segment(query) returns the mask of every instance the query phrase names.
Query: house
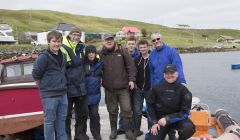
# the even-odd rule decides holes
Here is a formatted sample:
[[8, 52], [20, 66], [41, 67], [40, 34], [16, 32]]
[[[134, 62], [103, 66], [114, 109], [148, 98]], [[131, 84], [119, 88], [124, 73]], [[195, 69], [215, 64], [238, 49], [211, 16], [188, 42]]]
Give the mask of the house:
[[142, 35], [140, 30], [136, 27], [134, 27], [126, 26], [122, 28], [121, 31], [117, 32], [116, 35], [117, 38], [126, 37], [130, 36], [141, 37]]
[[[33, 43], [35, 44], [42, 45], [47, 45], [47, 36], [48, 32], [55, 30], [56, 30], [62, 33], [64, 37], [65, 36], [69, 34], [69, 33], [73, 27], [76, 27], [76, 25], [65, 23], [59, 23], [50, 29], [48, 30], [50, 31], [42, 32], [37, 33], [37, 41]], [[82, 32], [82, 35], [80, 40], [83, 42], [85, 42], [85, 32]]]
[[11, 44], [17, 44], [18, 42], [18, 41], [14, 39], [14, 37], [7, 34], [6, 32], [0, 31], [0, 45]]
[[12, 35], [12, 31], [13, 31], [12, 27], [5, 23], [0, 23], [0, 43], [1, 45], [6, 44], [17, 44], [18, 42], [19, 41], [15, 40], [13, 36]]
[[229, 36], [220, 35], [220, 36], [217, 40], [217, 42], [233, 42], [235, 39], [233, 37]]
[[6, 23], [0, 23], [0, 31], [4, 32], [8, 34], [12, 34], [13, 29], [12, 28], [11, 26]]

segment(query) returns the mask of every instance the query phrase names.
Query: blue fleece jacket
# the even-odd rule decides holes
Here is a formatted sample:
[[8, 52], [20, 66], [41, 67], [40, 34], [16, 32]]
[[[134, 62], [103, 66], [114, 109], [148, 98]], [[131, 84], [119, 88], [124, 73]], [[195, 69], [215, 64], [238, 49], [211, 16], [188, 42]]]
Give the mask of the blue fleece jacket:
[[179, 72], [178, 82], [182, 83], [186, 83], [185, 77], [184, 76], [182, 62], [180, 57], [179, 54], [176, 49], [165, 44], [163, 44], [163, 46], [159, 49], [155, 49], [150, 53], [149, 60], [150, 71], [151, 83], [151, 87], [153, 87], [156, 85], [165, 81], [163, 75], [164, 69], [167, 64], [175, 64], [177, 68], [178, 74]]
[[62, 65], [60, 66], [56, 59], [55, 59], [47, 50], [40, 54], [34, 63], [33, 69], [32, 71], [32, 75], [34, 79], [34, 80], [39, 81], [40, 94], [41, 98], [45, 98], [52, 97], [60, 96], [66, 94], [67, 94], [67, 81], [65, 76], [66, 70], [65, 63], [66, 65], [66, 59], [64, 55], [62, 53]]
[[88, 105], [94, 105], [99, 104], [99, 103], [101, 99], [101, 80], [102, 74], [103, 62], [101, 60], [97, 59], [91, 65], [87, 64], [85, 65], [86, 79], [86, 86], [88, 98]]

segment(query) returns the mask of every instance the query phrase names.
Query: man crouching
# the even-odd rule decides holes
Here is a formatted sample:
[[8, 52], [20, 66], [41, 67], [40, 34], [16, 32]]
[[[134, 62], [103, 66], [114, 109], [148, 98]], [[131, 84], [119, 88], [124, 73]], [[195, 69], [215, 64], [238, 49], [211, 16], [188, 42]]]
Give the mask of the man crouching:
[[172, 64], [168, 64], [164, 70], [164, 76], [165, 82], [162, 84], [156, 85], [152, 90], [151, 94], [147, 97], [146, 97], [148, 105], [148, 112], [151, 118], [152, 125], [147, 140], [164, 140], [167, 134], [170, 129], [176, 129], [179, 135], [178, 140], [185, 140], [189, 138], [193, 135], [195, 131], [195, 127], [191, 120], [188, 117], [191, 109], [192, 95], [188, 89], [183, 85], [177, 82], [178, 74], [177, 70], [176, 65]]

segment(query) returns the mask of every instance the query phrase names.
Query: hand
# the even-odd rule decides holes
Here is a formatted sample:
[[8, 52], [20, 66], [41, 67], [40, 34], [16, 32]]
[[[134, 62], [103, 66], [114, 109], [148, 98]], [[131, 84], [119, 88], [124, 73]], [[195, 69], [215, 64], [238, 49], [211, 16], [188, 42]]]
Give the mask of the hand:
[[158, 130], [159, 132], [160, 128], [159, 124], [154, 124], [151, 128], [151, 133], [154, 135], [158, 135]]
[[166, 124], [167, 123], [165, 118], [161, 118], [158, 122], [159, 125], [164, 127]]
[[134, 88], [134, 82], [132, 81], [130, 81], [129, 84], [130, 89], [133, 90]]

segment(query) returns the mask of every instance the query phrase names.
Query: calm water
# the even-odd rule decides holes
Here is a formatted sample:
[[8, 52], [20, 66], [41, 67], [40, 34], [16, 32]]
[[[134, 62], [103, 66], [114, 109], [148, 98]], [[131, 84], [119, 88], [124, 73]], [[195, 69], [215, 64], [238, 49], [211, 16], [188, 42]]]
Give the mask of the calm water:
[[221, 108], [225, 109], [229, 112], [232, 117], [240, 123], [240, 108], [239, 110], [240, 104], [240, 70], [231, 70], [231, 64], [240, 64], [240, 52], [221, 52], [219, 53], [210, 53], [188, 54], [183, 54], [181, 55], [184, 67], [184, 71], [188, 86], [191, 91], [193, 95], [200, 98], [202, 103], [208, 104], [212, 112], [213, 112], [217, 109]]
[[[239, 110], [240, 104], [240, 70], [231, 70], [231, 64], [240, 64], [240, 52], [220, 52], [218, 53], [203, 53], [185, 54], [181, 54], [182, 59], [184, 67], [184, 71], [188, 86], [193, 95], [200, 98], [202, 103], [205, 103], [209, 105], [211, 111], [213, 112], [217, 109], [221, 108], [225, 109], [229, 112], [232, 117], [240, 123], [240, 108]], [[102, 106], [104, 103], [104, 94], [103, 94], [101, 102]]]

